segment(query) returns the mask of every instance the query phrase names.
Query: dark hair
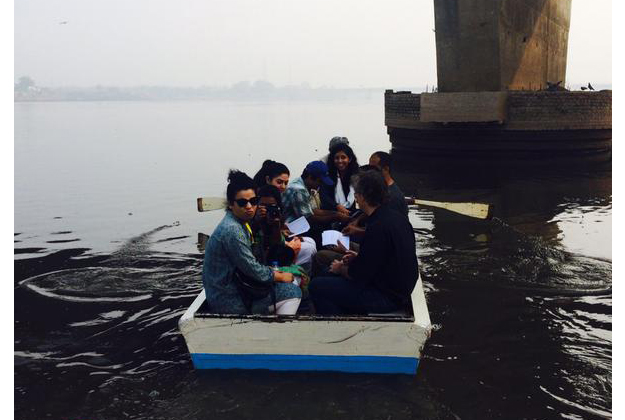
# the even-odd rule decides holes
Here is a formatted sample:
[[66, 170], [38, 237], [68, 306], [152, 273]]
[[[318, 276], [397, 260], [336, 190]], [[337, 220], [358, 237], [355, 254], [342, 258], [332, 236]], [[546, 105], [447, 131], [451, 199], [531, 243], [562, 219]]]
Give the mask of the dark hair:
[[378, 206], [384, 203], [388, 200], [388, 188], [382, 174], [378, 171], [364, 171], [358, 175], [355, 187], [355, 192], [361, 195], [366, 202], [371, 206]]
[[358, 172], [359, 167], [357, 159], [351, 147], [344, 143], [340, 143], [331, 148], [327, 161], [328, 171], [331, 179], [336, 183], [338, 182], [339, 176], [338, 170], [334, 163], [334, 157], [339, 152], [343, 152], [350, 158], [350, 163], [346, 169], [346, 173], [340, 177], [345, 192], [350, 184], [351, 177]]
[[380, 169], [385, 168], [383, 167], [388, 167], [389, 171], [390, 172], [391, 172], [392, 166], [392, 158], [390, 154], [386, 152], [380, 151], [378, 151], [373, 153], [373, 157], [374, 156], [378, 157], [380, 164]]
[[309, 172], [307, 168], [303, 168], [305, 169], [302, 171], [301, 178], [303, 179], [307, 179], [305, 178], [310, 177], [316, 180], [321, 178], [321, 176], [317, 176]]
[[280, 175], [285, 173], [290, 175], [290, 170], [283, 164], [269, 159], [264, 161], [261, 168], [254, 177], [254, 181], [259, 188], [267, 183], [266, 178], [272, 179]]
[[380, 172], [381, 171], [379, 167], [373, 165], [367, 164], [365, 165], [360, 166], [359, 170], [359, 174], [360, 172], [371, 171], [371, 170]]
[[246, 174], [238, 170], [230, 170], [228, 176], [227, 197], [228, 202], [231, 204], [234, 202], [235, 197], [238, 192], [242, 190], [255, 189], [255, 184], [253, 180]]
[[367, 164], [359, 167], [359, 171], [350, 178], [351, 185], [356, 185], [358, 181], [359, 175], [360, 175], [365, 172], [370, 171], [374, 171], [380, 173], [381, 173], [381, 169], [378, 167], [373, 165]]
[[259, 188], [257, 194], [259, 198], [266, 197], [273, 197], [276, 201], [277, 205], [282, 209], [281, 194], [279, 189], [275, 185], [266, 184]]
[[292, 265], [295, 259], [295, 254], [294, 250], [290, 247], [286, 245], [282, 244], [275, 244], [268, 249], [266, 261], [270, 263], [277, 261], [279, 266], [288, 266]]

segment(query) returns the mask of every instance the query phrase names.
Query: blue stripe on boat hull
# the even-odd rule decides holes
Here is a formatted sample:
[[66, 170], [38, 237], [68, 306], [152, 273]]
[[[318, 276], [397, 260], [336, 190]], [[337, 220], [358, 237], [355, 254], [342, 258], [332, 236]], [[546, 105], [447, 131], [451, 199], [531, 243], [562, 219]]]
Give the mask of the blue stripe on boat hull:
[[354, 372], [416, 374], [419, 359], [411, 357], [385, 356], [344, 356], [312, 355], [246, 354], [216, 354], [192, 353], [191, 356], [196, 369], [260, 369], [294, 371], [331, 371]]

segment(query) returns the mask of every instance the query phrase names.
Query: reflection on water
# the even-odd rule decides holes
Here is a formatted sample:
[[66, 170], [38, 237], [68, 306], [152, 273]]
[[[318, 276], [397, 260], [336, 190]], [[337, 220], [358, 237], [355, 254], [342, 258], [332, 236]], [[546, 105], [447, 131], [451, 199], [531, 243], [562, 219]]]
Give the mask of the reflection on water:
[[[43, 187], [20, 175], [28, 172], [26, 155], [37, 161], [36, 149], [16, 119], [16, 190], [15, 279], [15, 416], [20, 419], [63, 418], [115, 419], [292, 418], [396, 419], [567, 418], [611, 418], [612, 364], [611, 164], [597, 160], [566, 165], [425, 157], [397, 158], [393, 176], [405, 193], [432, 200], [489, 202], [495, 206], [493, 220], [476, 220], [439, 210], [415, 207], [409, 214], [417, 239], [419, 259], [434, 330], [416, 377], [360, 374], [257, 372], [195, 372], [176, 322], [201, 288], [202, 255], [196, 249], [198, 230], [210, 234], [223, 213], [197, 214], [194, 198], [219, 192], [196, 187], [204, 182], [177, 183], [201, 172], [214, 183], [224, 181], [225, 167], [236, 161], [236, 154], [220, 150], [217, 164], [188, 172], [179, 164], [178, 180], [149, 168], [153, 191], [137, 196], [141, 184], [136, 178], [126, 192], [119, 172], [111, 175], [120, 191], [103, 187], [107, 182], [74, 181], [67, 203], [57, 198], [48, 215], [31, 206], [39, 191], [61, 185], [69, 175], [50, 176]], [[111, 140], [113, 149], [118, 151], [117, 137], [132, 138], [125, 118], [114, 119], [110, 113], [137, 113], [136, 105], [108, 106], [94, 106], [119, 128]], [[293, 175], [310, 158], [311, 148], [288, 152]], [[364, 107], [345, 110], [345, 125], [380, 125], [361, 117]], [[360, 158], [389, 144], [384, 136], [357, 149]], [[140, 162], [141, 139], [113, 169], [121, 170], [125, 161]], [[278, 148], [281, 132], [265, 127], [260, 139]], [[185, 122], [196, 114], [210, 118], [205, 104], [189, 106]], [[306, 108], [312, 116], [341, 109], [323, 106]], [[165, 123], [166, 105], [148, 105]], [[96, 201], [81, 183], [97, 186], [100, 197]], [[261, 110], [251, 107], [236, 112], [267, 114], [278, 110]], [[95, 158], [95, 173], [106, 173], [105, 162]], [[234, 121], [233, 110], [211, 108]], [[175, 115], [182, 117], [184, 105], [175, 105]], [[267, 155], [250, 157], [259, 165]], [[93, 214], [78, 206], [84, 199]], [[164, 194], [176, 184], [180, 192]], [[72, 167], [72, 162], [59, 162], [59, 167]], [[98, 131], [85, 122], [84, 131]], [[378, 115], [375, 106], [365, 114]], [[30, 109], [29, 119], [39, 111]]]
[[423, 199], [488, 202], [494, 204], [494, 219], [489, 221], [472, 221], [441, 211], [433, 211], [429, 228], [416, 230], [420, 249], [430, 250], [419, 255], [425, 280], [430, 285], [429, 304], [433, 321], [439, 327], [426, 349], [427, 364], [422, 367], [428, 379], [444, 395], [450, 395], [459, 417], [472, 417], [477, 413], [488, 413], [493, 417], [507, 418], [506, 413], [522, 413], [521, 417], [610, 418], [611, 399], [611, 169], [609, 163], [584, 168], [560, 166], [556, 169], [511, 162], [482, 162], [479, 171], [474, 171], [475, 163], [429, 158], [425, 160], [400, 161], [396, 168], [396, 178], [406, 191], [417, 191]]

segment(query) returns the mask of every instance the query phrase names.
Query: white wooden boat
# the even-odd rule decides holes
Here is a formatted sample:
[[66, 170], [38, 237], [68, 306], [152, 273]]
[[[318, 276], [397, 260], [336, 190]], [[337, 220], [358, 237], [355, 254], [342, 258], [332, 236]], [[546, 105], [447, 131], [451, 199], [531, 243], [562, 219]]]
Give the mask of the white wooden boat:
[[420, 277], [411, 295], [414, 315], [402, 313], [382, 314], [372, 314], [368, 316], [343, 316], [333, 317], [313, 315], [280, 316], [274, 315], [235, 315], [213, 314], [208, 311], [204, 291], [200, 293], [179, 321], [179, 327], [185, 339], [194, 365], [196, 369], [253, 369], [390, 373], [416, 374], [423, 347], [431, 332], [431, 323]]

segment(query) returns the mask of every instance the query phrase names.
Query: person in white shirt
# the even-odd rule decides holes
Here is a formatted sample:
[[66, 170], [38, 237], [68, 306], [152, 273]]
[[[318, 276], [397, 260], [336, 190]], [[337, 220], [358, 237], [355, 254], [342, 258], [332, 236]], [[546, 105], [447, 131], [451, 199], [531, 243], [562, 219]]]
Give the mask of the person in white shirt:
[[328, 169], [329, 175], [335, 185], [331, 186], [325, 186], [321, 192], [322, 209], [333, 210], [348, 215], [355, 209], [354, 189], [352, 185], [352, 176], [358, 173], [359, 167], [358, 161], [353, 151], [349, 145], [345, 143], [337, 143], [331, 150], [328, 156]]

